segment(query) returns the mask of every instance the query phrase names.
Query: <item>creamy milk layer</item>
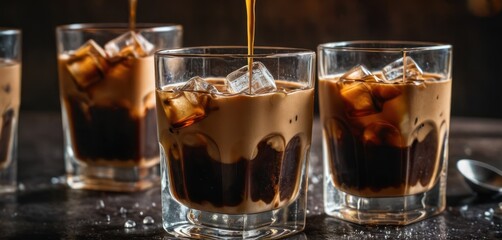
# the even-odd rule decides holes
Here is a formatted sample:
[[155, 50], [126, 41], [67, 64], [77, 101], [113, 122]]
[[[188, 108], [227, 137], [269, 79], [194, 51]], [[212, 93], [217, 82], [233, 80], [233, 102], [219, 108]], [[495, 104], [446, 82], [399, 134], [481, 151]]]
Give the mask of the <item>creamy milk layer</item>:
[[22, 64], [11, 60], [0, 59], [0, 169], [4, 168], [9, 165], [12, 160], [10, 154], [10, 150], [13, 146], [12, 137], [16, 129], [20, 100], [21, 65]]
[[[298, 193], [302, 168], [310, 147], [312, 130], [314, 89], [301, 89], [299, 84], [282, 81], [276, 81], [279, 91], [257, 95], [235, 94], [214, 94], [172, 91], [177, 86], [171, 86], [157, 91], [159, 138], [164, 151], [168, 157], [171, 173], [170, 183], [177, 200], [188, 206], [200, 210], [223, 213], [255, 213], [274, 209], [281, 207], [295, 199]], [[222, 92], [226, 92], [222, 79], [211, 79], [207, 80], [216, 86]], [[192, 180], [193, 177], [206, 179], [204, 181]], [[206, 188], [213, 189], [206, 192]], [[225, 195], [220, 198], [219, 193]]]
[[423, 192], [434, 186], [445, 156], [444, 145], [448, 134], [450, 115], [451, 79], [440, 80], [441, 76], [429, 74], [424, 78], [435, 79], [422, 82], [387, 84], [383, 83], [343, 82], [339, 81], [339, 76], [328, 77], [319, 80], [320, 111], [327, 157], [330, 164], [330, 170], [335, 186], [350, 194], [367, 197], [408, 195]]

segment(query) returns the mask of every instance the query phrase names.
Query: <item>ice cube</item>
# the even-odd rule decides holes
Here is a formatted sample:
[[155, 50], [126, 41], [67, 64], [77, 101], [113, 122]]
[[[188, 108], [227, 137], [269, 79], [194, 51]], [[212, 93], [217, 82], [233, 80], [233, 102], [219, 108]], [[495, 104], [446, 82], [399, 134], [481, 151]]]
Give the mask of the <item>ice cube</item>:
[[404, 57], [406, 58], [401, 58], [389, 64], [382, 69], [385, 83], [406, 82], [413, 82], [414, 80], [421, 79], [423, 72], [414, 60], [410, 57]]
[[395, 146], [402, 146], [405, 144], [401, 136], [400, 131], [396, 127], [389, 123], [381, 121], [372, 123], [365, 128], [363, 135], [363, 139], [366, 144], [380, 145]]
[[372, 89], [373, 96], [375, 96], [381, 103], [382, 104], [386, 101], [390, 100], [400, 95], [402, 91], [399, 87], [393, 84], [376, 84], [371, 87]]
[[205, 92], [210, 93], [218, 93], [218, 92], [217, 88], [202, 78], [198, 76], [197, 76], [188, 80], [184, 85], [177, 89], [177, 90], [184, 91]]
[[195, 92], [189, 92], [179, 91], [175, 89], [174, 91], [161, 92], [160, 96], [164, 109], [167, 118], [173, 127], [174, 128], [179, 128], [186, 127], [191, 125], [195, 122], [204, 119], [206, 116], [206, 106], [208, 102], [208, 95], [203, 93]]
[[86, 88], [96, 82], [100, 81], [104, 76], [104, 74], [108, 67], [105, 51], [93, 40], [89, 40], [74, 52], [68, 61], [66, 67], [72, 76], [76, 83], [80, 88]]
[[206, 104], [204, 103], [206, 102], [201, 102], [201, 100], [207, 100], [207, 96], [205, 96], [199, 93], [207, 93], [214, 94], [218, 93], [218, 91], [216, 87], [206, 81], [202, 78], [198, 76], [197, 76], [188, 80], [184, 85], [180, 87], [175, 89], [177, 91], [183, 91], [186, 98], [194, 105]]
[[149, 42], [140, 34], [133, 31], [130, 31], [112, 40], [105, 44], [105, 50], [109, 58], [113, 59], [128, 58], [128, 57], [137, 58], [143, 57], [151, 54], [154, 49], [154, 45]]
[[271, 74], [261, 62], [254, 62], [252, 66], [252, 74], [251, 91], [249, 91], [249, 73], [248, 66], [245, 66], [227, 75], [226, 80], [226, 84], [227, 90], [231, 93], [240, 93], [244, 92], [246, 93], [257, 94], [271, 92], [277, 90], [276, 85], [273, 77]]
[[343, 81], [339, 83], [340, 95], [345, 105], [347, 114], [352, 117], [362, 117], [378, 113], [381, 111], [381, 106], [380, 102], [376, 100], [368, 83], [360, 81]]
[[374, 75], [363, 65], [359, 65], [354, 67], [341, 76], [340, 79], [342, 81], [357, 81], [376, 82], [381, 82], [382, 80], [378, 78], [378, 77]]

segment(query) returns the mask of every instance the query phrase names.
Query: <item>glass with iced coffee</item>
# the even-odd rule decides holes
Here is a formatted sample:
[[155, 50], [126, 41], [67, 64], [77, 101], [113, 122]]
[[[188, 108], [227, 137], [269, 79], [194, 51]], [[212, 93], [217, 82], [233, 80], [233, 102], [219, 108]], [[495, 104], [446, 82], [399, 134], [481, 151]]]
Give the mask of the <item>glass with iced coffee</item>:
[[324, 169], [324, 193], [325, 211], [329, 215], [360, 224], [391, 224], [402, 225], [409, 224], [439, 213], [445, 208], [445, 195], [450, 114], [452, 49], [450, 45], [415, 42], [381, 42], [355, 41], [323, 44], [318, 47], [319, 61], [319, 94], [321, 121], [323, 129]]
[[10, 193], [15, 191], [17, 183], [16, 179], [17, 173], [17, 129], [20, 103], [21, 67], [21, 30], [16, 29], [0, 28], [0, 193]]
[[[305, 50], [280, 48], [254, 48], [254, 55], [248, 55], [246, 47], [199, 47], [161, 51], [156, 54], [156, 87], [158, 127], [161, 157], [163, 216], [163, 224], [168, 233], [178, 237], [219, 238], [275, 238], [295, 233], [302, 230], [305, 224], [306, 210], [307, 161], [311, 142], [314, 93], [314, 52]], [[251, 69], [247, 68], [251, 57]]]
[[181, 47], [182, 29], [180, 25], [137, 25], [134, 31], [126, 24], [74, 24], [57, 27], [58, 64], [65, 146], [65, 158], [69, 186], [76, 188], [118, 191], [133, 191], [148, 188], [159, 179], [158, 169], [159, 157], [157, 138], [155, 100], [154, 53], [157, 49]]

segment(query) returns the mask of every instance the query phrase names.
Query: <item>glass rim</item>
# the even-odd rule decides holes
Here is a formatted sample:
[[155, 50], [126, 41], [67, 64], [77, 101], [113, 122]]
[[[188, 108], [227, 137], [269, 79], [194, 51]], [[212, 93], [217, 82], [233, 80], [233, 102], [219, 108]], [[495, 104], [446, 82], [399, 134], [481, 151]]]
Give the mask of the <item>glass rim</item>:
[[0, 27], [0, 35], [19, 35], [21, 34], [21, 30], [16, 28], [12, 28]]
[[[78, 31], [82, 30], [101, 31], [122, 31], [130, 29], [128, 23], [75, 23], [73, 24], [60, 25], [56, 27], [56, 31]], [[156, 32], [165, 31], [182, 30], [183, 28], [181, 24], [171, 23], [136, 23], [136, 29], [141, 31], [148, 30]]]
[[[246, 46], [198, 46], [194, 47], [187, 47], [171, 49], [163, 49], [155, 52], [155, 57], [166, 58], [174, 57], [177, 58], [276, 58], [283, 57], [306, 56], [310, 55], [315, 56], [315, 51], [307, 49], [301, 48], [282, 47], [268, 46], [257, 46], [253, 48], [256, 50], [270, 50], [270, 52], [264, 53], [254, 54], [250, 55], [246, 53], [188, 53], [189, 50], [204, 49], [234, 50], [243, 50], [247, 51], [248, 47]], [[282, 52], [274, 52], [273, 50], [284, 51]]]
[[[323, 43], [318, 45], [318, 50], [339, 50], [354, 51], [377, 52], [410, 52], [417, 51], [440, 50], [444, 50], [453, 48], [451, 44], [436, 42], [419, 41], [383, 40], [357, 40], [353, 41], [349, 41], [331, 42]], [[377, 46], [368, 46], [372, 44]]]

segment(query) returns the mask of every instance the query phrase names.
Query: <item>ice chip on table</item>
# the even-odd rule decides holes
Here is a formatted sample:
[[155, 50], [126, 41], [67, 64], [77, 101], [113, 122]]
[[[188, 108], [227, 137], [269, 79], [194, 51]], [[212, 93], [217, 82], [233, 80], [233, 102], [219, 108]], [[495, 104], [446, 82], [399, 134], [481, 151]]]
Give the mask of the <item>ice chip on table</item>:
[[382, 69], [383, 76], [384, 78], [384, 82], [388, 83], [403, 82], [413, 82], [414, 80], [418, 80], [422, 79], [423, 72], [414, 60], [410, 57], [405, 57], [397, 60], [389, 64]]
[[370, 70], [369, 70], [363, 65], [359, 65], [355, 67], [354, 67], [345, 73], [340, 77], [340, 80], [345, 81], [357, 81], [376, 82], [381, 82], [382, 80], [377, 77], [378, 76], [372, 74]]
[[140, 34], [133, 31], [130, 31], [112, 40], [105, 44], [105, 50], [108, 55], [108, 57], [113, 59], [120, 58], [125, 58], [130, 57], [137, 58], [146, 56], [150, 54], [154, 49], [154, 45], [149, 42]]
[[76, 83], [80, 88], [85, 88], [91, 85], [96, 82], [100, 81], [104, 76], [104, 74], [108, 67], [105, 51], [93, 40], [89, 40], [79, 48], [72, 54], [67, 62], [66, 67], [72, 76]]
[[244, 92], [246, 93], [257, 94], [271, 92], [277, 89], [274, 79], [272, 75], [261, 62], [253, 62], [252, 69], [252, 74], [251, 91], [249, 91], [249, 73], [248, 66], [245, 66], [227, 75], [226, 80], [226, 84], [227, 90], [231, 93], [240, 93]]
[[366, 144], [380, 145], [397, 146], [402, 146], [405, 144], [402, 139], [400, 131], [396, 127], [389, 123], [381, 121], [377, 121], [379, 122], [374, 122], [365, 128], [363, 135], [363, 139]]

